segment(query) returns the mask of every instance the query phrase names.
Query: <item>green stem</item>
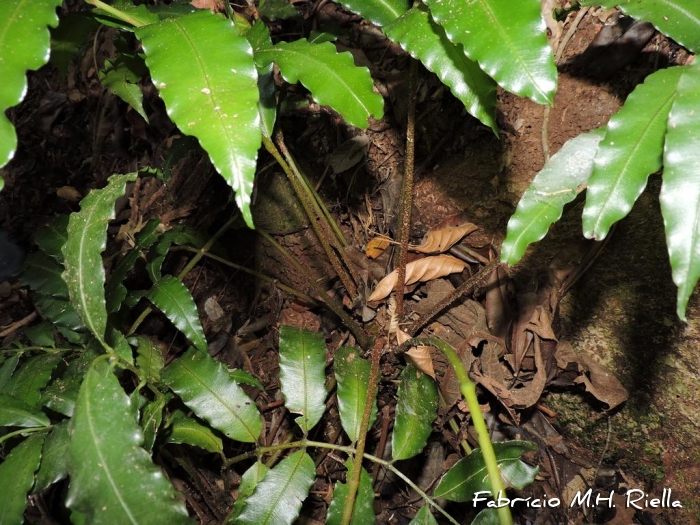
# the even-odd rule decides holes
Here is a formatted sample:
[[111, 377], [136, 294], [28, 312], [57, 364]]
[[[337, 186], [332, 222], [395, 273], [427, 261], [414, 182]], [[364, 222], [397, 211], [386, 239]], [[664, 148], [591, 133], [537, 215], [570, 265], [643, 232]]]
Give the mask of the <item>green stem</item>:
[[377, 394], [380, 374], [380, 359], [383, 347], [386, 341], [381, 338], [377, 338], [372, 349], [369, 383], [366, 395], [363, 413], [360, 425], [359, 436], [356, 446], [356, 454], [353, 460], [353, 469], [352, 474], [347, 481], [348, 492], [346, 498], [341, 521], [341, 525], [349, 525], [351, 521], [362, 470], [362, 462], [372, 409], [374, 405]]
[[123, 12], [116, 8], [107, 4], [100, 0], [84, 0], [89, 4], [106, 12], [118, 19], [135, 27], [141, 27], [150, 23]]
[[[448, 344], [437, 338], [432, 337], [412, 339], [400, 346], [405, 347], [428, 344], [436, 347], [444, 354], [453, 368], [460, 385], [460, 390], [467, 403], [477, 435], [480, 449], [486, 466], [493, 498], [499, 498], [505, 495], [505, 489], [487, 426], [485, 421], [477, 398], [476, 385], [469, 377], [458, 355]], [[499, 506], [497, 510], [500, 525], [513, 525], [512, 516], [508, 506]]]
[[[254, 451], [245, 453], [225, 461], [224, 468], [227, 468], [236, 463], [255, 457], [259, 457], [264, 454], [270, 452], [278, 452], [286, 449], [311, 447], [323, 449], [329, 449], [345, 453], [351, 456], [356, 456], [356, 449], [351, 446], [346, 446], [303, 439], [298, 441], [290, 442], [264, 447], [259, 447]], [[427, 503], [454, 525], [459, 525], [459, 522], [438, 505], [429, 495], [422, 490], [408, 477], [399, 470], [389, 461], [377, 457], [367, 453], [363, 453], [363, 458], [381, 465], [401, 479]]]
[[53, 427], [53, 425], [42, 427], [22, 428], [4, 435], [0, 437], [0, 444], [16, 436], [34, 433], [42, 432], [46, 432], [50, 431]]

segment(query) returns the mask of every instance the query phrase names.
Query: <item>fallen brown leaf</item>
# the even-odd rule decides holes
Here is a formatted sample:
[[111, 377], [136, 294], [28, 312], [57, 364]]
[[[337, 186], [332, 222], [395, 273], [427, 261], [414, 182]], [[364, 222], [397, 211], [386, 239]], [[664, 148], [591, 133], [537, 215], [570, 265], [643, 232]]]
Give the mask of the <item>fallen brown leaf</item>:
[[411, 245], [408, 249], [421, 253], [443, 253], [448, 250], [458, 242], [465, 236], [479, 228], [470, 222], [459, 226], [450, 226], [436, 230], [429, 231], [426, 235], [422, 245]]
[[380, 256], [389, 245], [390, 245], [391, 241], [390, 239], [384, 236], [378, 236], [371, 239], [367, 244], [365, 250], [365, 255], [371, 259], [375, 259]]
[[[454, 273], [460, 272], [465, 268], [466, 263], [454, 257], [447, 255], [439, 255], [424, 258], [411, 262], [406, 265], [406, 273], [405, 284], [408, 285], [420, 282], [424, 282], [439, 278]], [[370, 301], [375, 301], [385, 299], [395, 288], [398, 272], [394, 270], [382, 279], [368, 299]]]

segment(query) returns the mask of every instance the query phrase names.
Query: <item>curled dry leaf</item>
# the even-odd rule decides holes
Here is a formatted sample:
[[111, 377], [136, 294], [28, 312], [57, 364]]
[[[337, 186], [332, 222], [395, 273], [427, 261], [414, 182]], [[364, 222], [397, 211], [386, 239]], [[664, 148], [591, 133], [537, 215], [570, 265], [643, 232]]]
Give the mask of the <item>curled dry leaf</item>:
[[[405, 284], [408, 285], [418, 282], [424, 282], [439, 278], [454, 273], [460, 272], [465, 268], [466, 263], [454, 257], [447, 255], [439, 255], [427, 257], [411, 262], [406, 265], [406, 273]], [[375, 301], [383, 299], [387, 297], [395, 287], [397, 278], [397, 272], [395, 269], [381, 280], [368, 300]]]
[[458, 226], [450, 226], [428, 232], [422, 244], [416, 246], [414, 245], [410, 246], [410, 250], [422, 253], [442, 253], [448, 250], [464, 237], [478, 229], [477, 226], [471, 223], [466, 223]]

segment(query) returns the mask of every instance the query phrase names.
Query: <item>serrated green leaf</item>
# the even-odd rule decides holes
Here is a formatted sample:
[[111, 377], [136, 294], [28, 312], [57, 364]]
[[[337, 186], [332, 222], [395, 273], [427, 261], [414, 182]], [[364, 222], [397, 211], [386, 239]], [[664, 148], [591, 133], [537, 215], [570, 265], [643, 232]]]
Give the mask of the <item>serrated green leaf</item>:
[[229, 371], [230, 378], [240, 384], [244, 384], [256, 388], [260, 390], [265, 390], [264, 386], [259, 379], [244, 370], [240, 369], [234, 369]]
[[302, 415], [295, 419], [305, 435], [318, 423], [325, 410], [325, 400], [327, 393], [325, 387], [325, 360], [326, 348], [321, 334], [288, 326], [281, 326], [279, 337], [279, 361], [281, 390], [284, 396], [286, 408], [293, 413]]
[[68, 288], [62, 276], [64, 270], [63, 266], [54, 259], [42, 251], [38, 251], [28, 254], [23, 264], [23, 268], [20, 274], [20, 282], [33, 290], [45, 295], [61, 298], [68, 298]]
[[210, 157], [215, 167], [236, 193], [235, 199], [247, 224], [253, 227], [250, 205], [258, 149], [262, 145], [258, 109], [257, 73], [252, 58], [252, 49], [245, 37], [238, 35], [231, 21], [207, 12], [200, 11], [193, 14], [165, 21], [137, 30], [136, 34], [142, 42], [153, 81], [165, 102], [169, 115], [183, 133], [195, 136]]
[[580, 3], [587, 5], [602, 5], [609, 8], [618, 7], [626, 14], [638, 19], [649, 21], [660, 31], [670, 37], [696, 54], [700, 51], [700, 4], [695, 0], [586, 0]]
[[430, 511], [430, 507], [426, 504], [420, 509], [408, 525], [438, 525], [437, 521]]
[[24, 334], [33, 346], [51, 347], [55, 347], [56, 345], [52, 324], [48, 322], [43, 322], [41, 323], [30, 327], [25, 330]]
[[539, 0], [523, 0], [515, 2], [508, 2], [501, 0], [476, 0], [469, 2], [458, 0], [426, 0], [434, 20], [444, 28], [449, 39], [456, 44], [463, 44], [466, 55], [479, 63], [480, 67], [505, 89], [519, 95], [527, 97], [540, 104], [552, 104], [557, 84], [557, 73], [552, 52], [545, 34], [546, 28], [541, 16]]
[[87, 522], [95, 524], [140, 523], [145, 525], [190, 523], [184, 504], [177, 498], [174, 490], [159, 468], [153, 464], [148, 454], [141, 446], [143, 437], [134, 417], [130, 401], [106, 362], [102, 360], [93, 365], [86, 374], [71, 423], [71, 431], [69, 472], [71, 479], [66, 505], [87, 515]]
[[413, 366], [409, 365], [404, 369], [397, 393], [397, 402], [396, 406], [394, 430], [392, 437], [392, 455], [395, 460], [401, 460], [411, 458], [423, 450], [432, 431], [432, 423], [436, 418], [439, 398], [436, 383], [428, 376], [420, 372]]
[[242, 511], [249, 496], [253, 494], [257, 486], [270, 469], [263, 463], [259, 461], [254, 464], [242, 475], [240, 484], [238, 488], [238, 497], [235, 502], [231, 516], [228, 523], [234, 524]]
[[38, 294], [33, 301], [35, 307], [42, 318], [47, 320], [54, 324], [61, 332], [61, 327], [67, 328], [73, 331], [85, 330], [85, 327], [77, 312], [68, 299], [55, 298], [47, 295]]
[[58, 23], [57, 8], [62, 4], [61, 0], [4, 0], [0, 5], [0, 75], [2, 79], [0, 86], [0, 167], [4, 166], [14, 155], [17, 145], [17, 139], [14, 127], [5, 114], [5, 110], [18, 104], [25, 97], [27, 90], [26, 70], [37, 70], [49, 60], [50, 36], [48, 26], [55, 27]]
[[[359, 438], [360, 426], [370, 379], [370, 362], [360, 357], [359, 349], [342, 347], [336, 351], [334, 359], [334, 367], [337, 384], [337, 392], [339, 412], [342, 426], [350, 438], [354, 442]], [[369, 426], [371, 427], [375, 420], [377, 411], [376, 400], [373, 401]]]
[[605, 238], [613, 224], [627, 215], [647, 184], [648, 176], [661, 168], [662, 155], [668, 115], [675, 96], [678, 82], [686, 67], [676, 67], [657, 71], [651, 75], [629, 95], [624, 105], [609, 121], [605, 137], [599, 144], [586, 194], [586, 202], [583, 212], [583, 233], [588, 238], [601, 240]]
[[700, 277], [700, 175], [698, 171], [700, 164], [700, 85], [700, 67], [697, 63], [686, 69], [678, 83], [677, 93], [668, 116], [668, 128], [664, 150], [664, 172], [660, 197], [661, 211], [664, 218], [666, 239], [674, 283], [678, 286], [677, 299], [677, 314], [681, 320], [686, 321], [686, 309], [688, 300]]
[[67, 477], [68, 473], [68, 462], [69, 428], [69, 421], [66, 421], [56, 424], [52, 430], [48, 435], [43, 445], [41, 463], [32, 492], [37, 493], [47, 488], [51, 485]]
[[48, 255], [55, 259], [61, 264], [63, 264], [63, 254], [61, 250], [67, 239], [67, 230], [70, 217], [67, 213], [56, 217], [47, 225], [38, 229], [35, 233], [33, 238], [36, 244]]
[[0, 393], [0, 427], [7, 426], [15, 426], [28, 428], [48, 426], [50, 422], [47, 416], [43, 413], [22, 400], [8, 394]]
[[146, 296], [190, 341], [197, 349], [206, 352], [208, 348], [207, 342], [194, 300], [191, 294], [181, 281], [168, 274], [155, 284], [149, 291]]
[[0, 367], [0, 392], [3, 391], [5, 386], [9, 381], [18, 365], [21, 354], [15, 354], [9, 357], [4, 361]]
[[298, 516], [302, 504], [308, 495], [315, 478], [315, 465], [310, 456], [304, 450], [299, 450], [283, 460], [271, 470], [266, 473], [262, 481], [258, 483], [253, 494], [247, 499], [245, 507], [235, 523], [243, 525], [291, 525]]
[[355, 66], [351, 54], [347, 52], [338, 53], [334, 45], [329, 43], [312, 44], [305, 40], [298, 40], [293, 42], [282, 42], [255, 50], [255, 60], [259, 67], [264, 67], [273, 62], [277, 64], [285, 80], [293, 84], [300, 81], [311, 93], [315, 100], [322, 105], [328, 105], [341, 114], [348, 123], [360, 128], [367, 128], [369, 116], [381, 118], [383, 114], [383, 98], [373, 91], [373, 81], [367, 69]]
[[132, 270], [136, 262], [142, 255], [142, 251], [147, 250], [157, 241], [160, 234], [157, 229], [160, 224], [160, 220], [154, 219], [149, 221], [135, 237], [135, 246], [118, 262], [105, 286], [106, 308], [109, 313], [117, 311], [127, 294], [127, 290], [123, 283], [129, 271]]
[[[365, 525], [374, 524], [376, 521], [374, 510], [374, 492], [372, 478], [363, 467], [360, 476], [360, 484], [357, 492], [350, 525]], [[345, 483], [337, 482], [333, 493], [333, 497], [329, 506], [327, 516], [326, 525], [340, 525], [342, 521], [344, 506], [348, 492], [348, 485]], [[348, 471], [347, 477], [350, 478], [352, 474], [353, 462], [351, 458], [344, 463]]]
[[232, 439], [244, 442], [255, 442], [259, 436], [262, 429], [262, 420], [255, 404], [231, 378], [223, 365], [217, 362], [205, 352], [190, 349], [182, 356], [174, 361], [162, 371], [161, 376], [168, 385], [198, 417], [206, 421]]
[[138, 367], [143, 374], [143, 377], [152, 382], [160, 382], [160, 373], [164, 365], [164, 359], [161, 350], [154, 342], [147, 338], [139, 336], [138, 341], [136, 362]]
[[198, 447], [209, 452], [220, 454], [223, 452], [223, 441], [211, 429], [202, 425], [191, 418], [182, 418], [174, 421], [170, 427], [166, 439], [166, 443], [182, 444], [186, 444]]
[[42, 446], [45, 436], [41, 434], [34, 434], [15, 447], [0, 465], [0, 524], [5, 525], [21, 525], [25, 522], [23, 516], [27, 501], [27, 495], [34, 483], [34, 474], [39, 467], [41, 459]]
[[409, 8], [409, 3], [404, 0], [342, 0], [341, 4], [350, 10], [361, 15], [364, 18], [381, 27], [388, 25], [406, 12]]
[[9, 381], [5, 385], [2, 389], [2, 393], [10, 395], [25, 402], [32, 407], [38, 407], [41, 397], [41, 391], [49, 382], [53, 370], [61, 360], [60, 356], [53, 354], [40, 354], [25, 360]]
[[140, 74], [139, 65], [145, 70], [145, 65], [136, 57], [131, 57], [121, 54], [114, 61], [106, 59], [105, 64], [105, 68], [98, 72], [99, 79], [103, 86], [125, 102], [141, 115], [144, 120], [148, 123], [148, 117], [143, 107], [143, 94], [138, 83], [144, 76]]
[[[486, 466], [480, 449], [475, 449], [470, 455], [457, 462], [441, 479], [434, 491], [434, 497], [443, 497], [452, 501], [460, 502], [471, 501], [476, 492], [490, 492], [491, 488]], [[524, 441], [508, 441], [492, 443], [499, 468], [505, 484], [521, 489], [533, 482], [539, 468], [532, 467], [520, 461], [520, 456], [525, 452], [538, 449], [535, 444]]]
[[440, 79], [464, 105], [469, 113], [497, 133], [498, 129], [495, 118], [496, 102], [496, 83], [482, 71], [478, 64], [467, 57], [461, 44], [453, 44], [447, 37], [443, 28], [434, 22], [426, 7], [422, 5], [412, 8], [395, 21], [385, 26], [384, 31], [388, 37], [400, 44], [404, 50], [423, 63], [425, 67], [436, 74]]
[[86, 350], [80, 356], [69, 363], [68, 367], [63, 375], [55, 380], [42, 392], [41, 405], [68, 417], [72, 417], [80, 388], [84, 376], [91, 363], [98, 354], [90, 350]]
[[593, 169], [593, 161], [600, 141], [604, 135], [603, 129], [580, 135], [566, 142], [558, 152], [550, 158], [542, 169], [536, 176], [522, 197], [508, 223], [507, 234], [502, 246], [501, 261], [514, 266], [521, 258], [529, 245], [542, 239], [546, 234], [550, 226], [561, 217], [565, 205], [573, 200], [587, 181]]
[[143, 410], [140, 421], [140, 425], [143, 430], [144, 438], [143, 446], [147, 451], [151, 451], [157, 437], [163, 418], [163, 410], [165, 405], [173, 396], [169, 394], [160, 396], [154, 401], [146, 405]]
[[137, 173], [122, 175], [114, 175], [110, 177], [108, 185], [103, 189], [91, 191], [81, 202], [81, 211], [71, 215], [68, 227], [68, 238], [62, 249], [65, 265], [63, 278], [68, 286], [71, 302], [80, 316], [85, 325], [95, 337], [105, 348], [109, 348], [105, 339], [107, 323], [107, 313], [105, 303], [105, 273], [101, 255], [106, 246], [107, 225], [114, 214], [114, 206], [116, 199], [123, 195], [127, 183], [136, 180]]

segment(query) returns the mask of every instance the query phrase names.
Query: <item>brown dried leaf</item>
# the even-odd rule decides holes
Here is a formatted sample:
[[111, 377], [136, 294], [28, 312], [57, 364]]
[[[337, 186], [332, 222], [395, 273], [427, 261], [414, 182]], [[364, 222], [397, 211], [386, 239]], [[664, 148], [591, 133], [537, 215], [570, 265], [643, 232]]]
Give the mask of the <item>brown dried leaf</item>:
[[365, 250], [365, 255], [371, 259], [375, 259], [382, 255], [385, 249], [390, 245], [391, 241], [388, 237], [382, 236], [378, 236], [371, 239], [367, 244]]
[[421, 245], [413, 245], [408, 247], [413, 251], [424, 253], [443, 253], [448, 250], [465, 236], [475, 231], [478, 227], [470, 222], [459, 226], [450, 226], [436, 230], [429, 231]]
[[[411, 262], [406, 265], [406, 275], [405, 284], [408, 285], [420, 282], [424, 282], [439, 278], [454, 273], [460, 272], [465, 268], [466, 263], [454, 257], [447, 255], [439, 255], [424, 258]], [[395, 287], [397, 278], [397, 272], [395, 269], [381, 280], [374, 291], [368, 299], [370, 301], [377, 301], [385, 298], [392, 292]]]
[[418, 346], [410, 349], [405, 354], [410, 361], [421, 371], [432, 378], [437, 379], [433, 365], [431, 354], [428, 346]]

